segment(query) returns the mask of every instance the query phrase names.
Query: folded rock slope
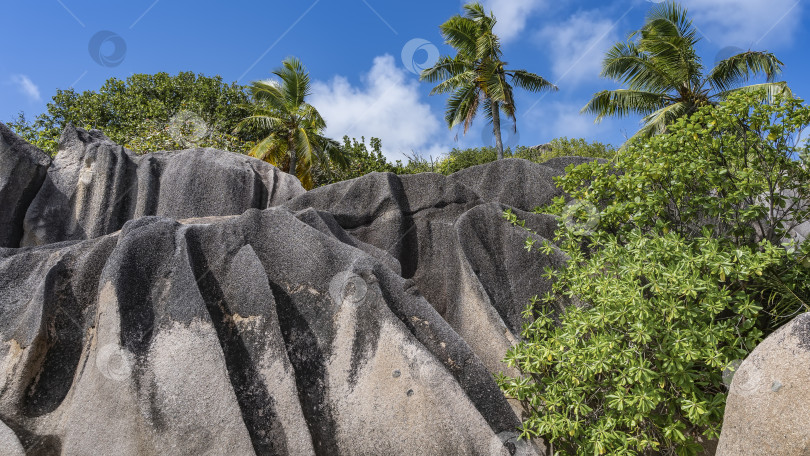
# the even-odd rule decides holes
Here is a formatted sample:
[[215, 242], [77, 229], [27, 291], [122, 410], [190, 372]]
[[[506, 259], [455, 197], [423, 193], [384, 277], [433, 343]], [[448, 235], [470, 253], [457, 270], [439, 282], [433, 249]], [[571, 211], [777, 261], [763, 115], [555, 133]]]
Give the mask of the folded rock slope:
[[516, 441], [521, 409], [502, 395], [492, 375], [507, 368], [500, 359], [518, 339], [523, 309], [531, 296], [543, 294], [550, 285], [540, 277], [544, 266], [561, 267], [563, 256], [529, 253], [523, 248], [526, 232], [508, 225], [501, 215], [510, 206], [541, 236], [550, 237], [557, 223], [553, 218], [526, 212], [558, 195], [551, 179], [563, 172], [566, 160], [549, 167], [517, 159], [473, 168], [449, 177], [433, 174], [407, 176], [379, 173], [305, 192], [294, 178], [261, 161], [232, 153], [203, 149], [135, 155], [97, 132], [67, 127], [54, 162], [0, 125], [0, 227], [0, 274], [0, 452], [38, 454], [546, 454], [544, 443]]

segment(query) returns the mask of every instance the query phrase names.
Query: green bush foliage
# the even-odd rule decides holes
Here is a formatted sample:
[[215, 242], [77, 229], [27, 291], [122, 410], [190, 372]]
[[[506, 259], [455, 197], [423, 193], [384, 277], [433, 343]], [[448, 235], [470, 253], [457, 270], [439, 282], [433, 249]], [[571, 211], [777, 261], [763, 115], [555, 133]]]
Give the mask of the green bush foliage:
[[57, 144], [63, 128], [69, 122], [84, 129], [100, 129], [112, 140], [137, 152], [182, 149], [190, 146], [213, 147], [243, 153], [250, 149], [253, 138], [245, 136], [237, 137], [230, 135], [237, 123], [249, 113], [243, 106], [249, 99], [242, 85], [223, 83], [221, 76], [209, 77], [188, 72], [182, 72], [175, 75], [165, 73], [132, 75], [125, 80], [111, 78], [97, 91], [76, 92], [72, 89], [58, 90], [47, 107], [47, 112], [40, 115], [33, 123], [16, 121], [9, 124], [22, 137], [53, 156], [56, 152]]
[[[437, 172], [445, 175], [449, 175], [466, 168], [495, 161], [497, 158], [497, 150], [493, 147], [482, 147], [480, 148], [472, 148], [462, 149], [454, 148], [444, 157], [439, 160], [437, 164]], [[504, 153], [505, 157], [512, 157], [512, 152], [508, 148]]]
[[[503, 155], [507, 158], [520, 158], [538, 163], [542, 163], [556, 157], [569, 156], [577, 156], [599, 158], [610, 160], [615, 157], [616, 152], [613, 146], [594, 141], [590, 143], [583, 139], [562, 137], [551, 140], [548, 144], [532, 147], [518, 146], [514, 149], [506, 149]], [[455, 148], [437, 161], [433, 172], [448, 175], [466, 168], [495, 161], [497, 157], [497, 149], [492, 147], [460, 149]]]
[[[726, 390], [721, 373], [735, 360], [745, 357], [764, 336], [793, 313], [810, 310], [810, 242], [797, 246], [788, 240], [788, 231], [799, 222], [810, 218], [810, 175], [799, 133], [810, 123], [810, 109], [799, 100], [783, 98], [770, 105], [761, 103], [762, 93], [735, 94], [723, 105], [702, 107], [691, 118], [678, 120], [664, 135], [633, 142], [608, 166], [593, 162], [570, 168], [557, 182], [573, 199], [559, 199], [545, 210], [562, 216], [554, 243], [543, 242], [542, 251], [560, 248], [571, 258], [567, 268], [545, 274], [554, 281], [553, 292], [528, 304], [522, 342], [507, 353], [506, 364], [519, 368], [522, 377], [498, 377], [504, 392], [522, 401], [531, 413], [522, 426], [523, 437], [541, 436], [552, 442], [558, 454], [698, 454], [700, 439], [716, 438], [721, 427]], [[559, 316], [546, 311], [558, 302], [576, 302]], [[513, 213], [505, 216], [518, 224]], [[536, 247], [527, 239], [528, 250]]]
[[342, 147], [346, 153], [348, 164], [346, 168], [329, 163], [325, 166], [319, 163], [313, 164], [313, 175], [316, 187], [326, 185], [337, 182], [356, 178], [372, 172], [397, 172], [397, 166], [390, 164], [382, 153], [382, 144], [379, 138], [371, 137], [368, 147], [363, 136], [360, 141], [344, 135]]
[[[565, 156], [576, 156], [598, 158], [602, 158], [608, 160], [613, 160], [616, 155], [616, 149], [611, 145], [598, 142], [588, 142], [584, 139], [580, 138], [574, 138], [560, 137], [552, 140], [547, 144], [545, 150], [542, 148], [521, 148], [517, 150], [515, 156], [518, 158], [523, 158], [540, 163], [547, 161], [553, 158]], [[533, 155], [532, 152], [539, 153], [539, 155]]]
[[59, 136], [54, 129], [53, 134], [43, 134], [41, 126], [36, 121], [32, 122], [27, 119], [22, 111], [20, 112], [15, 120], [7, 122], [7, 126], [15, 132], [21, 138], [52, 156], [54, 155], [57, 149]]

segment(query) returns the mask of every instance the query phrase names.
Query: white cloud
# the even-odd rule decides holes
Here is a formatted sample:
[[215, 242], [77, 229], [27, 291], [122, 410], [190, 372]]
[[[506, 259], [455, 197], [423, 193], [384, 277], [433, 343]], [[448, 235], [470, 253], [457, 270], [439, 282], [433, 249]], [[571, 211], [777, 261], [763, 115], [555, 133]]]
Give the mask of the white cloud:
[[497, 21], [494, 31], [504, 43], [519, 37], [521, 33], [525, 28], [528, 17], [533, 13], [545, 6], [548, 0], [484, 0], [483, 4], [487, 10], [491, 10], [496, 17]]
[[11, 82], [16, 85], [20, 93], [24, 94], [26, 96], [32, 101], [41, 101], [41, 97], [39, 89], [28, 76], [19, 74], [11, 76]]
[[382, 139], [383, 152], [390, 160], [403, 159], [403, 153], [437, 151], [436, 136], [442, 129], [443, 124], [431, 110], [430, 106], [421, 100], [417, 81], [402, 69], [397, 67], [392, 56], [384, 55], [375, 58], [371, 70], [364, 76], [361, 87], [352, 86], [344, 76], [336, 76], [329, 82], [313, 82], [313, 92], [310, 103], [316, 107], [327, 122], [326, 135], [338, 139], [346, 135], [359, 139], [363, 135], [368, 141], [372, 136]]
[[746, 49], [750, 46], [757, 48], [790, 43], [801, 24], [802, 8], [801, 2], [794, 0], [684, 0], [683, 4], [698, 27], [712, 43], [721, 46], [738, 46]]
[[589, 79], [598, 79], [601, 68], [602, 60], [606, 50], [618, 40], [618, 34], [611, 20], [593, 11], [585, 11], [576, 13], [563, 22], [546, 26], [537, 33], [536, 39], [539, 44], [550, 53], [553, 74], [561, 85], [574, 85]]

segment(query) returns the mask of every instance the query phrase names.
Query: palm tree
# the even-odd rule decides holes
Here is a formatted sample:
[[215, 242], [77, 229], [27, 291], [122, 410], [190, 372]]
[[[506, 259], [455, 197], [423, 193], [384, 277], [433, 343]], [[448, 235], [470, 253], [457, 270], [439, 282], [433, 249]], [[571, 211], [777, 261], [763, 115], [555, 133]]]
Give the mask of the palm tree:
[[445, 119], [451, 129], [463, 123], [465, 135], [482, 104], [487, 119], [492, 123], [499, 160], [503, 158], [503, 147], [501, 137], [500, 115], [501, 111], [516, 124], [515, 105], [512, 85], [534, 92], [545, 90], [557, 90], [556, 86], [540, 76], [523, 70], [506, 70], [506, 63], [501, 60], [502, 54], [498, 37], [492, 32], [497, 19], [491, 13], [487, 15], [482, 5], [478, 2], [464, 5], [465, 15], [455, 15], [439, 27], [448, 44], [457, 50], [456, 57], [442, 56], [433, 67], [423, 70], [420, 79], [433, 83], [441, 81], [432, 91], [430, 95], [453, 92], [447, 104]]
[[[666, 131], [666, 126], [681, 117], [690, 115], [701, 106], [718, 103], [734, 92], [764, 90], [769, 101], [779, 92], [791, 93], [784, 82], [773, 82], [776, 75], [780, 74], [783, 63], [770, 53], [754, 51], [742, 52], [720, 61], [704, 76], [701, 58], [696, 55], [695, 46], [700, 40], [685, 9], [675, 2], [669, 1], [652, 8], [642, 28], [632, 33], [628, 41], [616, 43], [607, 53], [603, 62], [601, 75], [627, 85], [628, 89], [606, 90], [595, 94], [581, 112], [595, 114], [597, 123], [607, 116], [623, 117], [633, 114], [643, 114], [642, 127], [632, 138], [649, 137]], [[739, 86], [751, 77], [760, 74], [766, 75], [767, 83]]]
[[331, 161], [341, 166], [347, 166], [347, 158], [345, 152], [336, 141], [322, 136], [327, 124], [316, 109], [304, 100], [311, 94], [310, 81], [307, 71], [301, 62], [292, 56], [282, 61], [282, 67], [272, 72], [281, 80], [253, 81], [249, 87], [253, 103], [246, 106], [253, 112], [236, 126], [236, 132], [248, 130], [265, 137], [250, 150], [250, 155], [273, 164], [298, 177], [305, 188], [311, 189], [313, 185], [311, 170], [314, 161], [324, 162]]

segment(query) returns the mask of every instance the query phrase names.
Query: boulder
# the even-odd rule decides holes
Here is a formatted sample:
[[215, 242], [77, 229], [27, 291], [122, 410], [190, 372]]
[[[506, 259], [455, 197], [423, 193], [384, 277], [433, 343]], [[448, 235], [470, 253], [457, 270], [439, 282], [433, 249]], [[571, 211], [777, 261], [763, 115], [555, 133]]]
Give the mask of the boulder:
[[484, 454], [520, 424], [482, 361], [426, 300], [413, 290], [413, 285], [371, 255], [305, 223], [283, 207], [213, 221], [182, 224], [167, 218], [146, 217], [127, 223], [122, 231], [94, 239], [0, 252], [0, 297], [3, 370], [0, 418], [18, 432], [28, 449], [46, 440], [50, 448], [62, 454], [197, 454], [201, 452], [248, 454]]
[[0, 209], [0, 247], [18, 247], [23, 236], [23, 222], [26, 211], [42, 185], [51, 162], [50, 157], [34, 146], [29, 144], [20, 138], [4, 124], [0, 123]]
[[727, 400], [723, 425], [717, 452], [718, 456], [768, 455], [797, 456], [810, 454], [810, 426], [807, 421], [810, 416], [810, 327], [810, 312], [799, 316], [769, 336], [751, 352], [734, 374]]
[[512, 226], [501, 216], [507, 208], [519, 214], [538, 242], [551, 237], [558, 223], [553, 217], [525, 212], [557, 195], [552, 179], [562, 171], [523, 160], [496, 162], [447, 177], [432, 173], [404, 176], [381, 172], [305, 192], [295, 178], [253, 158], [207, 149], [135, 155], [97, 132], [67, 127], [58, 153], [26, 211], [20, 248], [0, 248], [0, 422], [0, 444], [20, 445], [29, 454], [477, 454], [546, 455], [545, 442], [516, 440], [523, 408], [504, 397], [493, 378], [494, 373], [518, 374], [501, 363], [506, 350], [519, 341], [523, 310], [532, 296], [544, 294], [551, 287], [541, 276], [544, 266], [561, 267], [566, 260], [558, 251], [548, 255], [525, 251], [526, 230]]
[[452, 181], [463, 184], [478, 194], [486, 201], [499, 202], [518, 209], [529, 211], [551, 203], [553, 198], [562, 194], [560, 190], [556, 188], [553, 178], [562, 175], [563, 171], [548, 166], [517, 158], [508, 158], [460, 170], [449, 177]]
[[[518, 372], [508, 368], [502, 362], [507, 350], [519, 340], [522, 322], [520, 315], [533, 295], [545, 295], [551, 285], [541, 278], [544, 266], [558, 267], [565, 261], [560, 254], [545, 256], [527, 252], [523, 246], [528, 234], [524, 229], [510, 226], [501, 216], [508, 206], [498, 203], [487, 203], [475, 191], [460, 183], [456, 173], [450, 177], [429, 173], [397, 176], [391, 173], [372, 173], [359, 178], [316, 189], [289, 201], [283, 205], [295, 211], [307, 208], [327, 211], [344, 230], [360, 241], [373, 245], [394, 257], [401, 266], [401, 277], [412, 280], [417, 290], [471, 347], [493, 373], [504, 372], [517, 376]], [[551, 183], [543, 180], [549, 169], [524, 160], [514, 160], [511, 167], [515, 174], [547, 186]], [[550, 239], [556, 227], [556, 218], [528, 213], [517, 210], [520, 217], [530, 221], [528, 226]], [[488, 173], [486, 166], [500, 167], [494, 163], [482, 166], [481, 173]], [[518, 195], [519, 189], [510, 194]]]
[[575, 166], [595, 161], [601, 164], [608, 164], [610, 161], [599, 158], [595, 158], [572, 156], [561, 156], [552, 158], [542, 164], [545, 166], [555, 169], [563, 173], [567, 167], [572, 165]]
[[297, 179], [262, 161], [238, 154], [210, 149], [193, 149], [171, 152], [157, 152], [139, 156], [110, 140], [97, 130], [87, 131], [68, 125], [60, 138], [59, 149], [39, 192], [28, 209], [25, 219], [25, 234], [22, 240], [22, 246], [42, 245], [69, 240], [90, 239], [120, 230], [126, 221], [146, 216], [166, 216], [174, 218], [231, 215], [238, 215], [251, 208], [263, 209], [277, 205], [305, 191]]

